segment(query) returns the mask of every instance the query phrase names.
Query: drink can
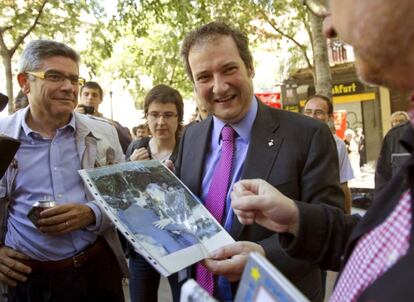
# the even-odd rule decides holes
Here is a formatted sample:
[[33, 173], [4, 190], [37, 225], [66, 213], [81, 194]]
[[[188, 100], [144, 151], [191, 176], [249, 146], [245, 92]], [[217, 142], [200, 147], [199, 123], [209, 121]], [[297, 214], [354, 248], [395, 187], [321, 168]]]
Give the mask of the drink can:
[[56, 206], [56, 202], [51, 200], [46, 200], [48, 201], [39, 201], [34, 203], [27, 216], [32, 222], [36, 227], [38, 222], [38, 221], [40, 218], [40, 214], [43, 210]]

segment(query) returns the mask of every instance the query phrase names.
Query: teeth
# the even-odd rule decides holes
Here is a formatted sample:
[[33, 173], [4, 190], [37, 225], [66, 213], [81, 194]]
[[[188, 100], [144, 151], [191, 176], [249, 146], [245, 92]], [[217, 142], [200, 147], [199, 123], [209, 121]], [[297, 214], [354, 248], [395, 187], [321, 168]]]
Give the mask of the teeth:
[[217, 100], [217, 102], [225, 102], [230, 100], [234, 97], [232, 96], [227, 96], [229, 97], [222, 98]]

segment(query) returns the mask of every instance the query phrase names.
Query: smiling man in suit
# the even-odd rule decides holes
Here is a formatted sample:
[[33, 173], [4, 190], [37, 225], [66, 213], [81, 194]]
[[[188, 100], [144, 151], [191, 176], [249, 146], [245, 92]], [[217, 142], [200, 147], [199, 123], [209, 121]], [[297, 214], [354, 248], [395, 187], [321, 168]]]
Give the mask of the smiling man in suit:
[[183, 135], [176, 165], [176, 175], [201, 199], [216, 218], [238, 242], [229, 245], [213, 258], [194, 266], [191, 273], [202, 286], [222, 301], [232, 301], [236, 283], [251, 251], [257, 251], [264, 255], [275, 265], [306, 295], [313, 301], [322, 301], [322, 292], [319, 268], [307, 262], [287, 257], [278, 244], [278, 234], [257, 225], [243, 227], [234, 216], [230, 206], [229, 193], [235, 181], [259, 177], [265, 179], [294, 200], [312, 204], [324, 203], [334, 207], [343, 208], [344, 197], [339, 184], [338, 162], [335, 144], [328, 127], [319, 121], [290, 112], [272, 109], [257, 101], [253, 93], [253, 82], [254, 70], [252, 56], [249, 49], [247, 36], [223, 23], [213, 22], [196, 29], [189, 33], [183, 42], [182, 53], [187, 73], [192, 81], [197, 95], [212, 115], [205, 120], [188, 128]]

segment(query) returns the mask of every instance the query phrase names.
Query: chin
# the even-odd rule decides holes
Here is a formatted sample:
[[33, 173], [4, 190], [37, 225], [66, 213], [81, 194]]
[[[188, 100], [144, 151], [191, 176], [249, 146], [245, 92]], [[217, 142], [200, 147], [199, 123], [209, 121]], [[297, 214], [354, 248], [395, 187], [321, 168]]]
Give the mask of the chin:
[[379, 70], [377, 69], [379, 68], [374, 68], [365, 63], [363, 60], [359, 59], [356, 64], [357, 74], [363, 83], [370, 85], [372, 84], [377, 85], [384, 85], [384, 76], [383, 71]]
[[380, 73], [371, 72], [368, 70], [358, 72], [359, 77], [363, 83], [370, 85], [375, 84], [373, 85], [383, 86], [388, 88], [395, 89], [401, 91], [412, 92], [414, 89], [414, 74], [412, 78], [406, 73], [395, 74], [395, 73]]
[[233, 114], [232, 115], [226, 114], [222, 114], [220, 115], [216, 115], [217, 118], [226, 123], [235, 123], [241, 120], [240, 114], [237, 115]]

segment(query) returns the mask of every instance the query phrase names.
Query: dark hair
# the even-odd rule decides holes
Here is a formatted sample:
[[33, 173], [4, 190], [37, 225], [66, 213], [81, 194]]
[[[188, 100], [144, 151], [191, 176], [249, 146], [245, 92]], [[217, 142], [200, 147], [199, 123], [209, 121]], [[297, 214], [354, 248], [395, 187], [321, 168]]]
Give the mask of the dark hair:
[[184, 106], [182, 97], [180, 93], [175, 89], [169, 86], [162, 84], [160, 84], [153, 87], [146, 95], [144, 101], [144, 111], [145, 117], [147, 117], [150, 104], [154, 102], [159, 102], [164, 104], [171, 103], [175, 105], [177, 110], [178, 118], [178, 127], [176, 133], [176, 138], [178, 138], [182, 128], [183, 117], [184, 111]]
[[42, 60], [52, 57], [57, 56], [62, 56], [73, 60], [77, 64], [79, 65], [80, 59], [79, 55], [75, 50], [64, 44], [59, 42], [48, 40], [36, 40], [29, 42], [23, 51], [20, 57], [20, 63], [19, 72], [23, 73], [29, 71], [34, 71], [39, 70], [42, 66]]
[[316, 94], [307, 98], [307, 100], [305, 102], [305, 106], [311, 100], [317, 98], [321, 99], [326, 102], [326, 103], [328, 107], [328, 115], [332, 115], [333, 113], [333, 106], [332, 102], [327, 96], [318, 94]]
[[89, 82], [85, 82], [85, 83], [80, 89], [80, 93], [81, 95], [84, 88], [97, 89], [99, 91], [101, 99], [103, 98], [103, 91], [100, 85], [96, 82], [92, 81], [87, 81]]
[[194, 46], [213, 41], [221, 36], [231, 36], [237, 47], [239, 54], [247, 69], [253, 71], [253, 58], [249, 48], [249, 41], [247, 35], [237, 29], [231, 27], [225, 23], [216, 21], [217, 22], [212, 22], [195, 29], [188, 33], [182, 44], [181, 51], [181, 55], [184, 62], [186, 72], [190, 79], [194, 82], [191, 69], [188, 58], [190, 50]]
[[132, 128], [132, 131], [135, 136], [137, 131], [139, 129], [145, 129], [149, 132], [148, 124], [144, 123], [146, 124], [139, 124], [139, 125]]
[[136, 130], [139, 129], [148, 129], [148, 125], [146, 124], [139, 124], [138, 126], [134, 127]]

